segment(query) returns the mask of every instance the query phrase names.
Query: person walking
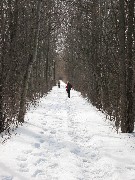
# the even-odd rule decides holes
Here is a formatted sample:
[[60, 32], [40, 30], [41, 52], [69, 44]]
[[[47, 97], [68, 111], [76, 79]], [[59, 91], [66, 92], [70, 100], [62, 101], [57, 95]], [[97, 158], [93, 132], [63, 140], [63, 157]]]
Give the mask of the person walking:
[[68, 94], [68, 98], [70, 98], [70, 91], [72, 87], [72, 84], [68, 81], [66, 86], [66, 90]]
[[58, 86], [60, 89], [60, 79], [58, 82]]

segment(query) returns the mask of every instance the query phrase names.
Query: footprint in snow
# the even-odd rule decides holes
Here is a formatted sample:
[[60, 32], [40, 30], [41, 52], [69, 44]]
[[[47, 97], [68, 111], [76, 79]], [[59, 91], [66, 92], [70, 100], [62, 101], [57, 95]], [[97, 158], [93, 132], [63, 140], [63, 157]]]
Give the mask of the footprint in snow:
[[52, 134], [56, 134], [56, 131], [54, 130], [49, 132]]
[[48, 129], [44, 128], [43, 129], [44, 131], [48, 131]]
[[29, 169], [27, 168], [22, 168], [20, 167], [19, 171], [22, 172], [29, 172]]
[[[27, 168], [27, 163], [24, 162], [23, 160], [21, 164], [21, 160], [20, 163], [18, 165], [19, 167], [18, 171], [20, 171], [20, 172], [29, 172], [29, 169]], [[22, 159], [21, 159], [22, 160]]]
[[32, 152], [32, 150], [30, 149], [23, 152], [26, 154], [28, 154]]
[[58, 165], [59, 164], [55, 163], [49, 166], [52, 168], [54, 168], [58, 166]]
[[28, 165], [25, 163], [20, 163], [19, 166], [20, 168], [24, 168]]
[[40, 148], [40, 144], [39, 143], [35, 143], [32, 145], [36, 148]]
[[83, 159], [83, 162], [86, 163], [89, 161], [87, 159]]
[[9, 176], [0, 176], [0, 179], [3, 180], [13, 180], [13, 177]]
[[25, 157], [19, 156], [16, 158], [18, 161], [26, 161], [27, 159]]
[[19, 169], [19, 171], [22, 172], [29, 172], [29, 169], [27, 168], [27, 164], [23, 162], [19, 164], [18, 163]]
[[42, 156], [43, 158], [44, 154], [45, 153], [40, 152], [38, 153], [32, 153], [33, 156]]
[[91, 159], [95, 160], [94, 159], [96, 160], [97, 158], [97, 154], [93, 152], [92, 154], [91, 152]]
[[38, 159], [34, 164], [37, 165], [45, 162], [46, 160], [43, 158]]
[[36, 138], [38, 139], [43, 138], [39, 135], [37, 135]]
[[59, 157], [60, 155], [60, 153], [55, 153], [55, 157]]
[[70, 150], [70, 152], [76, 154], [77, 155], [81, 155], [81, 153], [80, 149], [76, 148], [74, 148]]
[[44, 143], [45, 141], [42, 139], [39, 140], [40, 143]]
[[[40, 132], [40, 134], [44, 134], [44, 132], [42, 131]], [[44, 129], [43, 129], [44, 130]]]
[[130, 166], [125, 167], [129, 170], [135, 170], [135, 168], [131, 166]]
[[39, 175], [43, 175], [43, 171], [41, 170], [36, 170], [32, 176], [33, 177], [35, 177]]

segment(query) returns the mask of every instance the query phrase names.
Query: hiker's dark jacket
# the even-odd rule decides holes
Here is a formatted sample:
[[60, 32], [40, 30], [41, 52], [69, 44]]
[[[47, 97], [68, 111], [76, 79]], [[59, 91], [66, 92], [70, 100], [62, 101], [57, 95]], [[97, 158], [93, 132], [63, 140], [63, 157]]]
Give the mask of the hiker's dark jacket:
[[67, 92], [71, 90], [72, 86], [69, 82], [68, 82], [66, 86], [66, 90]]

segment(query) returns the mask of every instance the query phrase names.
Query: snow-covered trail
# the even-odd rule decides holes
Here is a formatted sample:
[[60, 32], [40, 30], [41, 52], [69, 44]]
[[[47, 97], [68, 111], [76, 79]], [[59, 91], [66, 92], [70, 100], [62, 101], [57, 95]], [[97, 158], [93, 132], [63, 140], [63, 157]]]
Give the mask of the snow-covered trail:
[[80, 93], [73, 90], [71, 92], [71, 99], [68, 98], [65, 89], [65, 84], [62, 83], [61, 88], [53, 87], [52, 91], [48, 93], [48, 95], [40, 100], [39, 104], [35, 107], [31, 106], [30, 110], [27, 113], [25, 119], [26, 123], [17, 129], [17, 135], [13, 135], [6, 143], [0, 145], [0, 180], [135, 180], [135, 139], [134, 134], [126, 135], [128, 134], [116, 134], [109, 123], [105, 118], [103, 114], [97, 111], [94, 107], [81, 97]]

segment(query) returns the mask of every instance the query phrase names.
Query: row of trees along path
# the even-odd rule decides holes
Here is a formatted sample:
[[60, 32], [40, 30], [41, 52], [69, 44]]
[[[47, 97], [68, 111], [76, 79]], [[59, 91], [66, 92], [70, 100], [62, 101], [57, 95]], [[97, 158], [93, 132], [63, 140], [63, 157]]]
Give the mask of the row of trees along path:
[[117, 129], [120, 127], [123, 133], [131, 133], [134, 129], [134, 71], [135, 49], [135, 4], [134, 0], [120, 0], [116, 1], [112, 0], [70, 0], [66, 1], [60, 0], [35, 0], [23, 1], [15, 0], [11, 1], [1, 0], [0, 5], [0, 94], [0, 132], [6, 130], [10, 130], [11, 124], [14, 129], [20, 123], [24, 123], [24, 116], [29, 102], [33, 102], [47, 93], [59, 78], [63, 78], [72, 82], [76, 90], [80, 91], [83, 95], [88, 97], [92, 104], [107, 114], [107, 117], [114, 121]]

